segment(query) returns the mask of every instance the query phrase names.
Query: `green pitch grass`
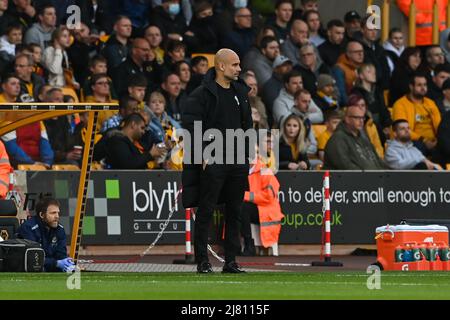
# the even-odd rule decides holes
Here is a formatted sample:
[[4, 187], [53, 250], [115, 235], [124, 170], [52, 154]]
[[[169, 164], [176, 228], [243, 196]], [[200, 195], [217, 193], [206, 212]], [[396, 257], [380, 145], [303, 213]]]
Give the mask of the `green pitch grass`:
[[68, 277], [66, 274], [50, 274], [0, 273], [0, 295], [2, 300], [9, 299], [153, 299], [182, 300], [189, 299], [240, 300], [259, 300], [272, 299], [276, 300], [303, 299], [450, 299], [450, 272], [419, 272], [413, 273], [385, 272], [381, 275], [381, 290], [369, 290], [366, 285], [369, 275], [361, 272], [293, 273], [251, 273], [242, 275], [223, 275], [219, 273], [207, 275], [184, 273], [81, 273], [81, 290], [69, 290], [66, 285]]

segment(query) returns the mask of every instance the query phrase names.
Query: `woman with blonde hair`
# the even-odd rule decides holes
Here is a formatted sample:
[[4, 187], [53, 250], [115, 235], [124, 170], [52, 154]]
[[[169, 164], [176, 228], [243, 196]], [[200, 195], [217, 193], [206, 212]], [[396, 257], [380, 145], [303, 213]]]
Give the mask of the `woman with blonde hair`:
[[60, 26], [52, 33], [51, 44], [44, 51], [42, 60], [44, 67], [49, 71], [48, 81], [50, 86], [57, 87], [68, 87], [77, 90], [81, 87], [80, 86], [74, 77], [73, 72], [70, 66], [66, 49], [70, 47], [71, 41], [69, 29], [65, 26]]
[[306, 129], [301, 118], [294, 114], [290, 114], [285, 120], [281, 132], [281, 136], [279, 150], [280, 169], [291, 170], [306, 170], [310, 169], [310, 164], [307, 153], [308, 144], [306, 138]]
[[166, 163], [162, 164], [166, 169], [178, 170], [182, 170], [182, 165], [181, 161], [182, 157], [182, 149], [178, 140], [176, 130], [182, 129], [181, 128], [180, 124], [167, 114], [165, 110], [166, 104], [166, 100], [161, 92], [155, 91], [151, 93], [151, 94], [148, 100], [148, 109], [146, 106], [146, 112], [151, 115], [150, 130], [153, 136], [166, 142], [166, 146], [170, 147], [168, 151], [171, 155], [170, 159]]

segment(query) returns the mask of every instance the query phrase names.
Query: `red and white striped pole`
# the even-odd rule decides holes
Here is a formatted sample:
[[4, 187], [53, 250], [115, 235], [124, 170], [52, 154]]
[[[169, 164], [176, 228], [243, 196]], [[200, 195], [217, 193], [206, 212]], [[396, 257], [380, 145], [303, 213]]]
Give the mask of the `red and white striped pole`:
[[183, 260], [177, 259], [172, 262], [175, 264], [195, 264], [195, 260], [194, 256], [192, 252], [191, 235], [191, 217], [193, 214], [193, 209], [191, 208], [186, 208], [185, 211], [185, 259]]
[[324, 217], [323, 222], [324, 228], [322, 228], [322, 240], [324, 237], [324, 244], [322, 241], [322, 249], [325, 245], [325, 256], [324, 261], [320, 261], [312, 262], [312, 266], [343, 266], [342, 262], [335, 262], [331, 261], [331, 216], [330, 212], [331, 208], [330, 203], [330, 175], [329, 171], [325, 171], [323, 179], [323, 211]]
[[186, 257], [186, 261], [194, 260], [193, 259], [192, 251], [191, 238], [191, 216], [193, 209], [188, 207], [185, 211], [186, 216], [185, 227], [186, 247], [186, 254], [185, 252]]
[[324, 197], [323, 201], [324, 203], [324, 214], [325, 236], [325, 261], [331, 261], [331, 232], [330, 209], [330, 193], [329, 186], [330, 188], [329, 177], [329, 171], [326, 171], [323, 179]]
[[6, 199], [11, 199], [15, 201], [16, 203], [16, 205], [18, 205], [17, 201], [19, 200], [15, 198], [16, 195], [14, 191], [15, 180], [14, 171], [14, 170], [11, 166], [9, 174], [9, 178], [8, 191], [6, 195]]
[[8, 192], [12, 192], [14, 188], [15, 180], [14, 174], [14, 170], [11, 166], [9, 176], [9, 181]]

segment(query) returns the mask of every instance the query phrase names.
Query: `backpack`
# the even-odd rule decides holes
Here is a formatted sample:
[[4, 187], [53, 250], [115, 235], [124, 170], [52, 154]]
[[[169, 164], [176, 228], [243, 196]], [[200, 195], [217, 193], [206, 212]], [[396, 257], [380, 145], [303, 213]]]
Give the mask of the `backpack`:
[[5, 272], [40, 272], [44, 271], [44, 267], [45, 253], [40, 244], [31, 240], [21, 239], [13, 239], [0, 242], [0, 271]]

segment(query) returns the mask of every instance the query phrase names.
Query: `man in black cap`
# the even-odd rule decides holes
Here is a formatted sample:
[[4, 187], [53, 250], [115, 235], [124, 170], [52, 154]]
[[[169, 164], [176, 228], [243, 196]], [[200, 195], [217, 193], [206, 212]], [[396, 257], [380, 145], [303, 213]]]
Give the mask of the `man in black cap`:
[[361, 29], [361, 16], [356, 11], [352, 10], [352, 11], [347, 12], [344, 17], [345, 26], [346, 32], [345, 36], [346, 42], [352, 39], [358, 38], [359, 33], [360, 35]]
[[275, 100], [278, 96], [280, 92], [284, 85], [283, 77], [292, 70], [293, 63], [290, 59], [282, 55], [278, 55], [275, 59], [273, 63], [273, 71], [272, 76], [265, 84], [262, 89], [261, 95], [263, 102], [266, 107], [267, 114], [268, 116], [269, 124], [272, 125], [273, 119], [272, 114], [273, 104]]

